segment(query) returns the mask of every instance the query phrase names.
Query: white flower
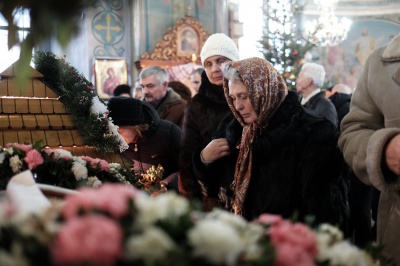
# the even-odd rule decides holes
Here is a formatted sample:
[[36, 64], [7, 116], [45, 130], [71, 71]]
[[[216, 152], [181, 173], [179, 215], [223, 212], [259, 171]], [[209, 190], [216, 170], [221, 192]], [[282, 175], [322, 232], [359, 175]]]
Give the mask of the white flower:
[[109, 163], [110, 171], [117, 171], [121, 168], [121, 164], [117, 163]]
[[73, 161], [72, 167], [71, 169], [75, 176], [76, 180], [86, 179], [88, 176], [88, 170], [85, 165], [83, 165], [79, 162], [75, 161], [74, 163]]
[[122, 152], [128, 149], [129, 147], [129, 146], [123, 137], [119, 134], [118, 129], [119, 127], [113, 124], [113, 122], [110, 118], [108, 121], [108, 127], [110, 132], [114, 135], [118, 137], [118, 139], [120, 147], [120, 152]]
[[329, 224], [321, 224], [318, 228], [318, 234], [326, 234], [330, 236], [333, 242], [340, 241], [344, 240], [343, 239], [343, 233], [336, 227]]
[[91, 176], [93, 177], [88, 177], [88, 179], [86, 183], [89, 186], [95, 188], [99, 187], [103, 184], [102, 183], [96, 176]]
[[22, 162], [19, 158], [18, 155], [15, 155], [10, 158], [10, 166], [12, 169], [13, 173], [17, 173], [21, 171], [20, 170], [22, 166]]
[[25, 257], [23, 256], [22, 251], [22, 247], [13, 247], [11, 251], [11, 252], [0, 249], [0, 265], [15, 266], [26, 266], [30, 265]]
[[189, 202], [184, 198], [179, 196], [172, 192], [170, 193], [163, 194], [151, 199], [148, 195], [144, 194], [139, 195], [135, 199], [135, 203], [141, 214], [138, 218], [139, 225], [143, 226], [147, 226], [152, 224], [157, 221], [168, 218], [177, 218], [185, 214], [189, 211]]
[[5, 158], [5, 153], [0, 153], [0, 164], [2, 164]]
[[346, 241], [342, 241], [334, 244], [326, 250], [324, 252], [324, 257], [318, 256], [319, 261], [329, 260], [329, 265], [336, 266], [346, 265], [347, 266], [370, 266], [375, 265], [371, 258], [366, 252], [359, 249], [355, 246], [351, 244]]
[[72, 158], [74, 162], [77, 162], [85, 166], [86, 166], [87, 162], [86, 161], [82, 159], [82, 157], [77, 156], [73, 156]]
[[151, 227], [146, 230], [140, 235], [134, 235], [130, 237], [127, 241], [126, 248], [126, 252], [125, 256], [129, 259], [142, 258], [151, 258], [156, 260], [165, 258], [168, 251], [174, 249], [176, 246], [174, 242], [165, 232], [158, 228], [155, 227]]
[[244, 260], [253, 260], [256, 258], [260, 257], [262, 253], [262, 249], [258, 243], [261, 237], [265, 234], [265, 230], [261, 224], [248, 223], [242, 216], [234, 215], [233, 213], [220, 209], [215, 209], [206, 215], [205, 219], [217, 219], [220, 221], [230, 225], [237, 230], [242, 242], [244, 247], [243, 256]]
[[8, 149], [5, 149], [5, 153], [6, 152], [10, 155], [12, 155], [14, 152], [13, 147], [9, 147]]
[[[108, 126], [109, 132], [118, 137], [120, 152], [122, 152], [128, 149], [130, 147], [129, 146], [124, 139], [118, 132], [118, 126], [113, 125], [112, 119], [108, 118]], [[90, 109], [91, 113], [103, 115], [108, 111], [107, 106], [103, 103], [101, 102], [97, 96], [96, 96], [92, 98], [92, 104]]]
[[[183, 197], [179, 196], [175, 193], [174, 192], [170, 192], [170, 193], [163, 194], [158, 196], [154, 199], [157, 205], [168, 210], [167, 215], [167, 216], [178, 217], [182, 216], [188, 212], [189, 210], [189, 203], [187, 199]], [[165, 217], [160, 217], [163, 218], [167, 218]]]
[[69, 159], [73, 158], [73, 155], [69, 151], [62, 149], [50, 149], [47, 151], [46, 149], [46, 153], [51, 154], [49, 153], [54, 152], [54, 154], [57, 160], [58, 159], [65, 158], [69, 158]]
[[238, 215], [234, 215], [233, 213], [220, 209], [214, 209], [213, 211], [207, 214], [206, 219], [208, 218], [217, 219], [233, 226], [238, 229], [244, 230], [247, 226], [247, 222], [243, 217]]
[[107, 112], [107, 106], [103, 103], [101, 102], [97, 96], [96, 96], [92, 98], [92, 104], [90, 108], [90, 112], [96, 114], [100, 114], [98, 113], [105, 114], [103, 113]]
[[242, 241], [244, 245], [244, 247], [243, 258], [247, 261], [251, 261], [255, 259], [260, 257], [262, 254], [263, 248], [259, 245], [259, 241], [263, 236], [265, 234], [265, 230], [263, 226], [259, 224], [249, 223], [248, 224], [247, 229], [243, 231]]
[[212, 263], [219, 264], [235, 265], [238, 257], [244, 249], [244, 243], [236, 230], [230, 225], [218, 220], [204, 220], [197, 223], [188, 233], [188, 241], [193, 247], [193, 255], [204, 257]]

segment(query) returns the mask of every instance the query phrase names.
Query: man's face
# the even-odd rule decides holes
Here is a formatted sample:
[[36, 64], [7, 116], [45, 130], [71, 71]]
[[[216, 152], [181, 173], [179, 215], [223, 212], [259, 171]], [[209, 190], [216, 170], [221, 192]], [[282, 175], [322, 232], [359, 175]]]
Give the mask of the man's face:
[[296, 82], [296, 91], [302, 95], [303, 97], [307, 97], [310, 93], [310, 92], [308, 89], [310, 85], [310, 83], [312, 79], [310, 77], [306, 77], [304, 76], [304, 72], [302, 69], [298, 75]]
[[224, 80], [221, 68], [222, 63], [231, 61], [231, 60], [223, 56], [215, 55], [217, 56], [212, 56], [208, 58], [204, 61], [204, 68], [206, 72], [206, 74], [208, 78], [211, 83], [220, 86], [224, 85], [223, 84], [223, 80]]
[[141, 85], [144, 96], [144, 99], [149, 103], [153, 105], [157, 105], [163, 98], [166, 94], [168, 86], [168, 82], [160, 83], [157, 79], [155, 75], [151, 75], [151, 76], [146, 77], [139, 80], [140, 85]]

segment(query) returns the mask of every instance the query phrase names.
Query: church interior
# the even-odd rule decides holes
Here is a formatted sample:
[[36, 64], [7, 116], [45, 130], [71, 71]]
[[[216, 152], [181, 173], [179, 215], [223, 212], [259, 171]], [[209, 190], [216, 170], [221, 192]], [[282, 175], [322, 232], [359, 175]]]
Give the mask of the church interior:
[[[335, 84], [345, 84], [349, 90], [349, 95], [353, 94], [368, 58], [375, 50], [386, 45], [400, 33], [400, 0], [91, 0], [67, 1], [63, 0], [19, 1], [0, 0], [0, 265], [236, 265], [396, 265], [386, 257], [376, 238], [376, 210], [368, 204], [368, 240], [373, 239], [369, 245], [357, 243], [355, 234], [328, 223], [312, 228], [312, 219], [296, 222], [297, 212], [289, 218], [273, 214], [263, 214], [251, 222], [224, 209], [211, 200], [195, 199], [167, 191], [167, 186], [162, 182], [164, 169], [155, 165], [141, 172], [134, 169], [136, 161], [123, 154], [128, 150], [137, 151], [136, 140], [143, 137], [136, 123], [134, 127], [138, 135], [133, 143], [127, 143], [119, 129], [110, 117], [107, 105], [117, 85], [125, 84], [144, 92], [138, 85], [141, 70], [155, 66], [166, 69], [170, 82], [180, 81], [190, 89], [187, 107], [197, 92], [189, 77], [197, 70], [204, 68], [200, 54], [208, 38], [219, 32], [228, 36], [238, 48], [240, 60], [255, 57], [269, 60], [283, 78], [289, 91], [296, 91], [296, 80], [302, 65], [308, 61], [323, 65], [326, 73], [321, 91], [329, 93]], [[213, 169], [203, 160], [202, 151], [199, 157], [206, 170]], [[221, 188], [217, 194], [220, 200], [225, 191]], [[174, 126], [184, 135], [182, 124]], [[205, 210], [208, 203], [219, 208]], [[339, 139], [341, 122], [335, 132]], [[204, 196], [205, 186], [199, 181]], [[166, 137], [158, 146], [166, 145]], [[240, 149], [240, 140], [234, 148]], [[206, 126], [212, 123], [203, 119]], [[180, 173], [172, 176], [178, 180]], [[227, 185], [234, 189], [235, 183]]]

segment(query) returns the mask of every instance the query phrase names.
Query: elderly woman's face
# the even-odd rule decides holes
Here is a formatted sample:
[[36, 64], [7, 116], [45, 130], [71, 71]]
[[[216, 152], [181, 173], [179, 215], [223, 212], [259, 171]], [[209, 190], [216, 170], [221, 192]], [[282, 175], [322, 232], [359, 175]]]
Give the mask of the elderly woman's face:
[[243, 82], [237, 80], [233, 82], [229, 81], [229, 97], [232, 99], [235, 109], [239, 112], [243, 119], [246, 125], [247, 124], [248, 125], [254, 122], [258, 117], [258, 116], [254, 109], [250, 100], [248, 88], [245, 86]]

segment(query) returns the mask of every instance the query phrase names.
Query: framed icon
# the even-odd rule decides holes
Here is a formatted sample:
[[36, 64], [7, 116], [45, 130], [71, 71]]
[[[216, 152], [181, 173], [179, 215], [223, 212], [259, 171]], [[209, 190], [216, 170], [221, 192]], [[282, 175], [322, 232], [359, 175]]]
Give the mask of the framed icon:
[[95, 74], [95, 81], [96, 91], [100, 99], [108, 99], [113, 96], [113, 93], [116, 87], [119, 85], [128, 83], [128, 72], [127, 63], [126, 59], [122, 58], [95, 58], [94, 66]]
[[177, 38], [177, 42], [178, 46], [177, 53], [179, 55], [185, 55], [190, 56], [194, 54], [197, 55], [200, 53], [200, 42], [199, 37], [197, 32], [194, 28], [187, 26], [181, 29], [178, 34]]

